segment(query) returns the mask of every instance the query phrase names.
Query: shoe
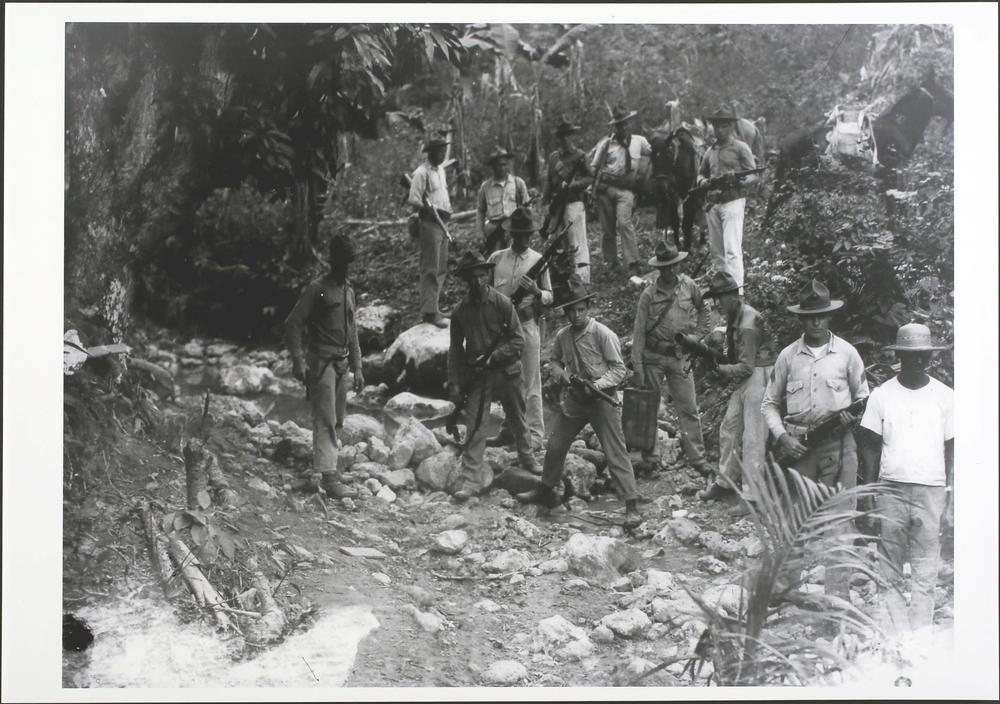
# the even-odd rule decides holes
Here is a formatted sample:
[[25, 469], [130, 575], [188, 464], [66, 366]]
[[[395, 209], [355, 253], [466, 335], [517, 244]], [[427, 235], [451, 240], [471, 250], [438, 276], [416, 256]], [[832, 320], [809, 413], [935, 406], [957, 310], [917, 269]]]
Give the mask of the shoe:
[[335, 478], [329, 478], [324, 476], [321, 485], [328, 496], [338, 499], [349, 498], [356, 498], [358, 493], [356, 488], [347, 485]]
[[691, 467], [702, 476], [709, 477], [713, 475], [714, 473], [710, 466], [704, 459], [699, 462], [691, 463]]
[[635, 528], [641, 524], [643, 520], [637, 506], [638, 501], [633, 499], [625, 501], [625, 513], [623, 525], [624, 528], [629, 529]]
[[708, 488], [702, 491], [698, 492], [697, 496], [702, 501], [709, 501], [719, 499], [727, 494], [728, 490], [716, 483], [712, 483]]
[[423, 322], [432, 324], [439, 328], [443, 328], [448, 327], [448, 319], [439, 313], [437, 314], [429, 313], [423, 315]]
[[486, 443], [487, 447], [504, 447], [512, 445], [514, 442], [514, 438], [509, 432], [501, 431], [500, 433], [487, 439]]
[[559, 504], [560, 500], [558, 494], [551, 488], [543, 484], [539, 488], [518, 494], [514, 497], [521, 503], [532, 503], [539, 504], [548, 508], [553, 508]]

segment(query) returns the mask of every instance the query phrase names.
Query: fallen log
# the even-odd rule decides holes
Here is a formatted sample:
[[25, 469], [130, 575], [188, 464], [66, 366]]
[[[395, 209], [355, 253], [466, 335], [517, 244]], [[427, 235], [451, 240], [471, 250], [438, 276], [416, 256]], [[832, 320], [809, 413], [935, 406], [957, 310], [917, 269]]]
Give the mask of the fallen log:
[[253, 595], [256, 605], [260, 612], [260, 618], [248, 624], [248, 634], [251, 641], [257, 644], [263, 644], [273, 642], [281, 636], [286, 624], [284, 613], [278, 605], [273, 595], [273, 590], [269, 581], [260, 568], [254, 556], [250, 556], [246, 562], [246, 567], [250, 570]]
[[184, 542], [174, 536], [168, 536], [168, 552], [177, 566], [181, 576], [198, 605], [211, 611], [219, 627], [227, 631], [231, 631], [243, 635], [241, 631], [229, 617], [227, 612], [229, 608], [221, 597], [199, 568], [200, 563]]
[[[360, 225], [378, 227], [405, 226], [409, 220], [405, 218], [393, 220], [361, 219], [363, 218], [346, 218], [343, 223], [349, 225]], [[471, 218], [476, 214], [477, 210], [462, 211], [452, 214], [449, 222], [461, 221]]]
[[165, 596], [169, 600], [176, 598], [180, 593], [180, 587], [176, 581], [176, 574], [171, 563], [167, 547], [167, 539], [159, 529], [153, 517], [152, 511], [148, 503], [144, 503], [141, 509], [141, 517], [144, 528], [150, 560]]

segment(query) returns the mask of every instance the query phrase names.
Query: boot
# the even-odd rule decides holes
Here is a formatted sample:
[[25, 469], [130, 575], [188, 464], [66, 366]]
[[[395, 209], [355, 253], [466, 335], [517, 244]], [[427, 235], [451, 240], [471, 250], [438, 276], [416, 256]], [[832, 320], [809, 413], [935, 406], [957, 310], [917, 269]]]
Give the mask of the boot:
[[514, 497], [521, 503], [534, 503], [539, 504], [548, 508], [553, 508], [560, 503], [560, 499], [555, 490], [543, 484], [536, 489], [518, 494]]
[[328, 496], [338, 499], [357, 497], [357, 489], [342, 482], [336, 474], [329, 473], [323, 475], [321, 485]]
[[446, 318], [439, 313], [425, 313], [423, 316], [423, 322], [432, 324], [440, 328], [444, 328], [448, 326], [447, 318]]
[[638, 509], [638, 501], [634, 499], [625, 501], [625, 515], [623, 525], [626, 529], [632, 529], [640, 525], [643, 519]]
[[729, 491], [717, 483], [712, 483], [708, 488], [702, 491], [698, 492], [698, 498], [702, 501], [709, 501], [721, 498]]

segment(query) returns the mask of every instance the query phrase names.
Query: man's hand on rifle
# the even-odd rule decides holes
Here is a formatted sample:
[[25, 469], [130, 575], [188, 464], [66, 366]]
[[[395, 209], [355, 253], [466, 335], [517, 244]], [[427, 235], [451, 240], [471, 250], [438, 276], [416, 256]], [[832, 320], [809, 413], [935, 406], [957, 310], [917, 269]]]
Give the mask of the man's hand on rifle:
[[533, 279], [526, 275], [522, 275], [519, 283], [519, 287], [527, 291], [531, 294], [537, 296], [541, 296], [541, 289]]
[[857, 418], [846, 410], [840, 411], [838, 416], [840, 423], [843, 428], [847, 428], [851, 426], [856, 422]]
[[807, 452], [807, 448], [797, 439], [787, 432], [778, 439], [778, 444], [787, 455], [795, 459], [801, 459]]
[[365, 387], [365, 379], [363, 374], [362, 367], [359, 365], [355, 367], [353, 375], [353, 387], [355, 392], [359, 392]]

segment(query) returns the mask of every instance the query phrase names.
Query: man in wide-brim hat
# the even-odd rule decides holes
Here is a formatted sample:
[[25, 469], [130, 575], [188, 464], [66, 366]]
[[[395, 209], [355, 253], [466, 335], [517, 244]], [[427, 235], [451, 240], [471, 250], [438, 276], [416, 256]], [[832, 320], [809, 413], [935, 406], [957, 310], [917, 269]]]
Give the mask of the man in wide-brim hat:
[[451, 206], [443, 163], [445, 158], [448, 142], [439, 135], [432, 135], [426, 142], [423, 150], [427, 153], [427, 160], [413, 172], [407, 201], [419, 218], [417, 230], [420, 276], [419, 281], [420, 309], [424, 321], [442, 328], [447, 326], [447, 321], [440, 312], [439, 301], [447, 271], [448, 253], [448, 236], [439, 221], [446, 222], [451, 216]]
[[633, 469], [625, 443], [620, 409], [572, 383], [572, 376], [591, 382], [600, 390], [620, 400], [617, 388], [624, 380], [627, 372], [621, 353], [620, 340], [614, 332], [590, 316], [589, 302], [593, 295], [577, 277], [573, 277], [557, 305], [564, 312], [569, 323], [557, 333], [551, 355], [549, 368], [551, 376], [563, 385], [558, 412], [553, 420], [543, 463], [542, 484], [538, 489], [518, 495], [519, 500], [553, 507], [559, 503], [559, 487], [568, 450], [579, 432], [589, 423], [593, 428], [607, 459], [609, 472], [616, 491], [625, 504], [625, 527], [634, 527], [642, 523], [638, 508], [639, 496]]
[[[854, 435], [849, 430], [857, 419], [846, 410], [851, 404], [867, 397], [869, 393], [864, 364], [855, 347], [830, 331], [831, 314], [842, 307], [844, 301], [832, 299], [826, 286], [813, 278], [800, 292], [798, 303], [786, 307], [798, 317], [804, 330], [802, 336], [779, 353], [760, 409], [780, 451], [790, 458], [795, 469], [810, 479], [832, 486], [855, 487], [857, 480], [858, 458]], [[849, 570], [827, 569], [825, 584], [826, 593], [847, 599]], [[810, 429], [818, 423], [839, 414], [841, 431], [832, 433], [808, 448], [804, 443]]]
[[[711, 470], [706, 460], [703, 436], [693, 376], [689, 373], [690, 361], [687, 353], [676, 345], [675, 334], [690, 335], [699, 340], [709, 332], [709, 312], [703, 301], [701, 290], [691, 278], [678, 270], [678, 265], [687, 258], [688, 252], [679, 251], [672, 241], [660, 241], [648, 264], [659, 271], [654, 284], [645, 288], [640, 295], [634, 322], [632, 350], [632, 359], [638, 387], [654, 388], [662, 394], [668, 391], [678, 418], [680, 442], [689, 464], [701, 474], [710, 476]], [[656, 452], [643, 451], [644, 462], [652, 469], [660, 468]]]
[[756, 168], [756, 162], [750, 147], [735, 137], [736, 113], [729, 105], [724, 105], [708, 118], [716, 133], [717, 140], [702, 159], [698, 181], [700, 186], [712, 179], [726, 179], [722, 186], [709, 192], [705, 198], [710, 207], [706, 213], [706, 222], [709, 230], [708, 241], [714, 270], [728, 272], [742, 288], [744, 281], [744, 270], [742, 245], [744, 213], [747, 189], [758, 180], [756, 175], [748, 175], [738, 181], [732, 173]]
[[574, 144], [573, 135], [580, 131], [580, 127], [563, 115], [554, 129], [560, 146], [548, 156], [546, 178], [542, 196], [549, 209], [549, 232], [561, 231], [565, 225], [569, 226], [566, 237], [568, 247], [572, 250], [576, 273], [583, 283], [590, 283], [590, 257], [586, 226], [586, 210], [582, 196], [593, 179], [586, 153]]
[[613, 269], [618, 268], [618, 238], [621, 239], [624, 264], [631, 274], [641, 274], [641, 265], [632, 216], [639, 183], [639, 169], [642, 159], [651, 156], [651, 146], [644, 136], [630, 134], [628, 127], [630, 121], [637, 114], [620, 104], [612, 111], [612, 118], [608, 124], [612, 129], [612, 134], [602, 139], [594, 148], [591, 166], [595, 176], [597, 207], [603, 231], [602, 250], [605, 265]]
[[491, 175], [482, 183], [477, 196], [477, 223], [483, 239], [483, 255], [488, 256], [493, 252], [508, 246], [507, 238], [501, 224], [518, 208], [528, 203], [528, 191], [524, 180], [511, 174], [512, 154], [504, 148], [498, 145], [492, 149], [487, 158], [487, 162]]
[[768, 429], [759, 409], [777, 353], [774, 342], [760, 313], [745, 301], [739, 292], [739, 284], [726, 272], [715, 272], [710, 279], [710, 287], [702, 296], [714, 299], [726, 325], [726, 362], [717, 365], [716, 371], [727, 383], [735, 385], [719, 428], [719, 443], [720, 453], [717, 480], [698, 496], [703, 500], [716, 498], [728, 490], [739, 489], [741, 482], [749, 499], [754, 499], [754, 488], [763, 477]]
[[[536, 280], [528, 276], [529, 272], [541, 260], [541, 254], [530, 247], [528, 242], [538, 230], [527, 208], [517, 208], [504, 224], [504, 228], [511, 238], [511, 247], [495, 252], [489, 257], [489, 263], [493, 264], [491, 284], [497, 291], [512, 299], [519, 290], [524, 294], [516, 305], [525, 341], [521, 352], [522, 384], [526, 405], [526, 417], [531, 436], [532, 448], [543, 449], [545, 436], [540, 365], [541, 332], [540, 317], [544, 307], [551, 305], [553, 299], [551, 282], [547, 268]], [[505, 418], [498, 435], [488, 441], [489, 446], [512, 445], [514, 438], [510, 424]]]
[[[872, 391], [860, 424], [861, 454], [866, 482], [881, 481], [894, 490], [878, 498], [883, 552], [894, 567], [886, 576], [889, 587], [882, 592], [884, 627], [889, 635], [919, 629], [929, 631], [932, 625], [939, 556], [939, 534], [943, 521], [947, 527], [953, 526], [954, 446], [954, 395], [952, 389], [926, 373], [933, 353], [948, 348], [935, 343], [927, 326], [916, 322], [898, 328], [896, 343], [885, 348], [894, 351], [900, 363], [900, 373]], [[904, 590], [903, 565], [908, 562], [911, 567], [909, 606], [902, 595]]]
[[523, 330], [516, 311], [509, 298], [488, 285], [495, 263], [484, 260], [478, 251], [466, 251], [457, 265], [456, 274], [468, 285], [468, 292], [451, 314], [450, 343], [448, 358], [448, 391], [450, 400], [458, 405], [464, 403], [466, 438], [462, 456], [462, 480], [454, 495], [460, 501], [487, 490], [493, 479], [492, 469], [483, 462], [486, 445], [490, 403], [495, 399], [500, 402], [507, 417], [522, 469], [538, 473], [525, 418], [525, 401], [521, 380], [522, 365], [520, 357], [524, 342]]

